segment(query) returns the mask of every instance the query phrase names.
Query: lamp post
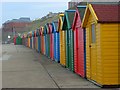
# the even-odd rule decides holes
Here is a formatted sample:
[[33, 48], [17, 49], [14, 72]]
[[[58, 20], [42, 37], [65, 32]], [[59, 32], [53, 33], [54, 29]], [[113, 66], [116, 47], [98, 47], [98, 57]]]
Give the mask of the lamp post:
[[9, 35], [8, 34], [8, 39], [7, 43], [10, 43], [11, 36]]
[[15, 29], [14, 31], [15, 27], [13, 26], [12, 28], [13, 36], [15, 36]]

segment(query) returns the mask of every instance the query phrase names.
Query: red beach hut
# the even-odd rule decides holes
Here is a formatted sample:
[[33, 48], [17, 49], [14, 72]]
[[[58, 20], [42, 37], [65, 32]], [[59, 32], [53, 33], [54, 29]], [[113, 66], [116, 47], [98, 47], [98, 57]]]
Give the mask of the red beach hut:
[[81, 26], [82, 20], [85, 12], [86, 6], [84, 6], [80, 5], [82, 6], [77, 6], [76, 11], [74, 18], [74, 23], [73, 21], [72, 29], [74, 32], [74, 67], [75, 73], [79, 74], [80, 76], [85, 77], [85, 70], [86, 72], [85, 68], [86, 64], [85, 66], [85, 60], [84, 53], [85, 55], [84, 46], [85, 48], [84, 41], [84, 31]]
[[16, 45], [16, 40], [17, 36], [14, 36], [14, 45]]
[[53, 51], [54, 53], [53, 46], [53, 37], [52, 32], [53, 34], [52, 30], [52, 26], [50, 22], [49, 24], [50, 36], [50, 57], [53, 61], [53, 54], [54, 56]]

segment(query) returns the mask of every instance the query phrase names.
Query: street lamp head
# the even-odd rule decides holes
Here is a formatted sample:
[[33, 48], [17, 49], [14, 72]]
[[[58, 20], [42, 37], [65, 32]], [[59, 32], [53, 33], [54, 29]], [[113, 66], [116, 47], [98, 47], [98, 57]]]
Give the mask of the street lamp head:
[[11, 38], [8, 34], [8, 39], [10, 39]]

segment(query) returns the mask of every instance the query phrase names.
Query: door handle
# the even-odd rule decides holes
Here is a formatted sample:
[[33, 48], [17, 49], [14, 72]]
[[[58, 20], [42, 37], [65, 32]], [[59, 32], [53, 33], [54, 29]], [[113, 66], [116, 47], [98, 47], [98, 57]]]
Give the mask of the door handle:
[[88, 46], [91, 47], [91, 45]]

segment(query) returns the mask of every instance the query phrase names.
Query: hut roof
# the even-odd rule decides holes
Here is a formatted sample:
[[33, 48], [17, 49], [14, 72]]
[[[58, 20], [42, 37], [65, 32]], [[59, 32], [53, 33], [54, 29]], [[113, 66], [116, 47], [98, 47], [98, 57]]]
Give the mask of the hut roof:
[[87, 6], [77, 6], [78, 11], [80, 15], [81, 20], [83, 20], [84, 15], [86, 7]]
[[99, 4], [95, 5], [97, 4], [92, 4], [92, 6], [95, 12], [97, 17], [98, 17], [98, 22], [120, 22], [120, 20], [118, 16], [120, 16], [118, 14], [118, 10], [120, 7], [120, 5], [116, 4], [112, 5], [107, 5], [101, 4], [97, 5]]
[[82, 27], [85, 27], [88, 20], [88, 18], [91, 12], [91, 14], [92, 14], [94, 18], [96, 23], [98, 22], [99, 23], [116, 23], [120, 22], [119, 15], [118, 13], [120, 12], [118, 11], [120, 7], [120, 5], [118, 4], [110, 4], [106, 3], [108, 4], [104, 3], [106, 4], [88, 4], [86, 10], [85, 9], [85, 13], [82, 23]]
[[68, 29], [72, 27], [72, 24], [74, 20], [75, 12], [77, 10], [66, 10], [65, 13], [63, 22], [63, 26], [62, 30], [64, 30]]

